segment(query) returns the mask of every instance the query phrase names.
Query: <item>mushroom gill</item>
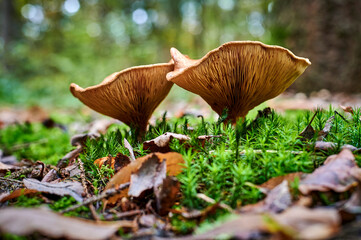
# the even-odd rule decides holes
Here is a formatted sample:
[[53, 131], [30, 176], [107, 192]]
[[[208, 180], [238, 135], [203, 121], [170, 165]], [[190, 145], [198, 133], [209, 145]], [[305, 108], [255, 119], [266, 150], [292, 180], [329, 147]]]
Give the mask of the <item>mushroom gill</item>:
[[175, 48], [171, 48], [171, 54], [175, 65], [173, 71], [167, 74], [168, 80], [189, 91], [199, 95], [211, 106], [214, 111], [220, 115], [227, 108], [228, 114], [227, 120], [235, 124], [239, 117], [245, 117], [249, 111], [258, 105], [267, 100], [275, 97], [287, 89], [305, 70], [311, 63], [308, 59], [295, 56], [292, 52], [287, 49], [277, 46], [270, 46], [260, 42], [250, 41], [236, 41], [226, 43], [208, 53], [202, 58], [198, 60], [192, 60], [182, 54]]
[[102, 83], [95, 86], [89, 87], [84, 89], [73, 83], [70, 86], [70, 90], [75, 97], [92, 109], [102, 114], [115, 118], [136, 129], [139, 135], [144, 134], [149, 120], [152, 114], [156, 108], [168, 94], [173, 84], [173, 83], [166, 80], [166, 74], [174, 69], [174, 65], [171, 61], [170, 63], [155, 64], [151, 65], [132, 67], [119, 72], [114, 73], [105, 78]]

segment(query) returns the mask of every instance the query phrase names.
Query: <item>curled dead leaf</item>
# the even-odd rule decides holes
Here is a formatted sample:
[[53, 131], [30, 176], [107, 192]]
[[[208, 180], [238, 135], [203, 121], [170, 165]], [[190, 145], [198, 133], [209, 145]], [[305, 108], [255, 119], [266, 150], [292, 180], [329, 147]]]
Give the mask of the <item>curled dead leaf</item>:
[[68, 195], [72, 196], [76, 201], [81, 202], [83, 201], [82, 194], [83, 196], [84, 190], [80, 182], [67, 182], [53, 183], [41, 182], [35, 179], [29, 178], [27, 178], [22, 180], [27, 189], [31, 189], [36, 190], [40, 192], [44, 192], [61, 196]]
[[263, 212], [278, 213], [283, 211], [292, 205], [292, 197], [289, 188], [287, 180], [283, 180], [283, 182], [278, 185], [268, 192], [268, 193], [267, 197], [263, 200], [255, 204], [246, 205], [239, 210], [242, 212], [252, 212], [261, 213]]
[[132, 221], [100, 222], [96, 222], [79, 218], [66, 217], [48, 210], [39, 208], [6, 208], [0, 210], [0, 232], [6, 233], [10, 233], [18, 235], [28, 235], [37, 232], [47, 237], [54, 238], [79, 239], [89, 240], [106, 239], [110, 238], [120, 227], [132, 228], [137, 225]]
[[161, 161], [156, 155], [152, 155], [147, 161], [143, 162], [141, 166], [131, 175], [131, 183], [128, 192], [128, 196], [139, 197], [145, 190], [156, 188], [161, 185], [166, 176], [166, 161]]
[[180, 190], [180, 184], [178, 180], [175, 177], [167, 176], [163, 181], [161, 185], [160, 185], [154, 190], [155, 192], [157, 209], [158, 213], [162, 216], [168, 214], [169, 209], [173, 206], [175, 202], [178, 197], [178, 194]]
[[22, 188], [21, 189], [17, 189], [10, 193], [6, 193], [1, 195], [0, 200], [0, 202], [4, 202], [12, 199], [17, 198], [21, 196], [28, 195], [36, 193], [40, 192], [39, 191], [30, 189]]
[[267, 193], [267, 191], [271, 190], [280, 184], [285, 180], [289, 183], [294, 181], [297, 178], [301, 179], [302, 178], [307, 175], [308, 174], [306, 174], [302, 172], [294, 172], [296, 173], [291, 173], [281, 176], [274, 177], [270, 179], [266, 182], [258, 186], [261, 190], [262, 192]]
[[143, 148], [152, 152], [160, 152], [164, 153], [172, 151], [171, 150], [169, 146], [169, 145], [172, 140], [172, 139], [176, 139], [182, 142], [190, 140], [190, 137], [189, 137], [185, 135], [168, 132], [167, 132], [163, 134], [154, 139], [147, 141], [146, 140], [143, 144]]
[[117, 157], [112, 157], [110, 156], [97, 159], [93, 163], [99, 167], [100, 167], [104, 165], [108, 166], [113, 169], [117, 172], [121, 169], [126, 166], [130, 163], [130, 161], [129, 157], [119, 152], [116, 156]]
[[[132, 174], [138, 170], [144, 162], [153, 157], [154, 155], [162, 161], [166, 160], [166, 171], [169, 176], [175, 176], [179, 174], [182, 170], [184, 168], [183, 163], [184, 165], [184, 160], [181, 154], [173, 152], [167, 153], [153, 153], [137, 159], [126, 166], [116, 173], [110, 180], [106, 186], [104, 190], [118, 186], [124, 183], [129, 182], [131, 178], [131, 174]], [[114, 204], [123, 197], [127, 196], [127, 189], [118, 194], [108, 199], [108, 203]]]
[[289, 238], [304, 239], [328, 239], [337, 232], [341, 223], [341, 219], [336, 209], [325, 208], [321, 208], [311, 209], [303, 207], [297, 206], [293, 207], [288, 209], [283, 212], [283, 213], [272, 216], [275, 221], [280, 225], [280, 231], [289, 230], [284, 232]]
[[300, 182], [299, 189], [302, 194], [306, 195], [313, 191], [318, 191], [325, 192], [331, 190], [337, 192], [344, 192], [348, 190], [353, 187], [357, 186], [361, 178], [361, 169], [357, 165], [354, 157], [351, 151], [347, 149], [343, 149], [338, 155], [333, 155], [327, 158], [324, 165], [315, 170], [313, 173], [308, 175]]

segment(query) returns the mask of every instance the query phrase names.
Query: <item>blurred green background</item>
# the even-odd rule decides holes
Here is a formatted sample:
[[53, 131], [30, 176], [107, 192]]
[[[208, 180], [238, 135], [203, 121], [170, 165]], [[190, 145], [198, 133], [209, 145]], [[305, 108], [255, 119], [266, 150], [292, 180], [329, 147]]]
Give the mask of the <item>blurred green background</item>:
[[[292, 87], [295, 91], [303, 91], [307, 93], [324, 88], [334, 91], [360, 92], [361, 68], [361, 0], [318, 0], [314, 1], [298, 0], [208, 0], [140, 0], [136, 1], [84, 0], [1, 0], [1, 27], [0, 50], [1, 61], [0, 76], [0, 105], [34, 105], [64, 107], [75, 107], [83, 105], [69, 93], [69, 83], [74, 82], [83, 87], [97, 84], [110, 74], [135, 65], [142, 65], [170, 61], [169, 47], [176, 47], [182, 52], [193, 58], [200, 58], [209, 51], [228, 41], [237, 40], [258, 40], [268, 44], [280, 45], [288, 48], [297, 55], [310, 58], [312, 65], [296, 82]], [[188, 95], [175, 85], [168, 99], [176, 100]]]

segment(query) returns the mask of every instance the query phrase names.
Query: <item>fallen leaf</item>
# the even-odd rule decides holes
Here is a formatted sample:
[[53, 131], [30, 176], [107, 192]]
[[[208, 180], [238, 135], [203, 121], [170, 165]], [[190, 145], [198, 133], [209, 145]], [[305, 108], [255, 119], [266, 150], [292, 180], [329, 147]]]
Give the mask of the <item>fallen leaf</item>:
[[313, 139], [315, 132], [315, 131], [311, 125], [314, 119], [318, 112], [318, 109], [314, 114], [308, 125], [306, 127], [299, 135], [300, 136], [302, 141], [305, 141]]
[[17, 159], [16, 157], [12, 155], [8, 156], [4, 156], [4, 154], [2, 150], [0, 148], [0, 163], [11, 165], [14, 165], [18, 163]]
[[209, 216], [215, 213], [217, 209], [222, 209], [219, 203], [215, 203], [211, 205], [210, 205], [204, 209], [200, 210], [194, 209], [190, 210], [183, 207], [181, 208], [183, 209], [170, 209], [170, 212], [177, 214], [180, 214], [183, 218], [188, 219], [196, 219], [200, 221], [201, 222]]
[[155, 188], [154, 193], [155, 191], [155, 195], [157, 207], [157, 212], [162, 216], [168, 214], [169, 210], [174, 204], [178, 197], [178, 194], [180, 190], [180, 184], [178, 180], [175, 177], [167, 176], [163, 181], [161, 185]]
[[288, 182], [289, 181], [285, 180], [284, 181], [274, 188], [268, 192], [267, 197], [263, 200], [255, 204], [246, 205], [239, 210], [242, 212], [250, 212], [261, 213], [263, 212], [278, 213], [283, 211], [292, 205], [292, 197], [288, 186]]
[[220, 225], [213, 227], [210, 231], [203, 233], [190, 236], [181, 237], [175, 239], [182, 240], [188, 240], [220, 239], [262, 239], [265, 235], [264, 233], [268, 231], [267, 225], [264, 220], [264, 216], [260, 214], [253, 214], [245, 214], [233, 216], [234, 219], [226, 221]]
[[124, 147], [128, 149], [130, 154], [130, 160], [133, 161], [135, 160], [135, 157], [133, 149], [129, 142], [128, 142], [126, 138], [124, 138]]
[[7, 172], [7, 171], [20, 169], [21, 168], [13, 165], [11, 165], [0, 162], [0, 172]]
[[162, 184], [163, 180], [166, 176], [166, 161], [161, 161], [156, 155], [152, 155], [152, 156], [142, 163], [142, 165], [131, 175], [130, 186], [128, 192], [128, 196], [138, 197], [145, 191], [149, 189], [157, 188], [158, 186]]
[[359, 185], [358, 185], [355, 190], [352, 194], [350, 198], [348, 199], [342, 207], [341, 210], [353, 214], [361, 214], [361, 186]]
[[94, 164], [100, 167], [104, 165], [107, 165], [113, 169], [117, 172], [121, 169], [126, 166], [130, 163], [130, 161], [129, 157], [119, 152], [116, 156], [117, 157], [110, 157], [112, 156], [100, 158], [94, 161]]
[[10, 193], [6, 193], [0, 196], [0, 202], [4, 202], [12, 199], [17, 198], [21, 196], [26, 195], [37, 193], [39, 191], [30, 189], [23, 188], [21, 189], [17, 189]]
[[271, 215], [272, 217], [277, 223], [281, 225], [280, 230], [284, 230], [288, 229], [288, 231], [283, 233], [287, 235], [291, 232], [290, 238], [303, 239], [325, 239], [329, 238], [337, 232], [341, 223], [341, 219], [336, 209], [326, 208], [319, 208], [311, 209], [303, 207], [298, 206], [294, 206], [286, 210], [280, 214]]
[[159, 152], [166, 153], [171, 151], [169, 145], [172, 140], [172, 139], [176, 139], [182, 142], [190, 140], [190, 138], [189, 137], [185, 135], [168, 132], [167, 132], [163, 134], [154, 139], [147, 141], [146, 140], [143, 144], [143, 148], [146, 150], [150, 150], [152, 152]]
[[61, 196], [68, 195], [72, 196], [76, 201], [81, 202], [83, 201], [82, 195], [84, 192], [84, 190], [80, 182], [69, 182], [51, 183], [41, 182], [35, 179], [30, 178], [26, 178], [22, 181], [26, 187], [26, 188], [36, 190], [40, 192], [44, 192]]
[[42, 182], [51, 182], [59, 178], [55, 169], [51, 169], [43, 178], [41, 181]]
[[349, 113], [354, 114], [353, 108], [350, 106], [346, 106], [340, 105], [340, 108], [345, 112]]
[[39, 208], [6, 208], [0, 210], [0, 228], [2, 233], [9, 233], [22, 236], [38, 232], [47, 237], [54, 238], [79, 239], [89, 240], [108, 239], [122, 227], [129, 228], [133, 228], [136, 224], [132, 221], [100, 222], [96, 222], [79, 218], [66, 217], [48, 210]]
[[94, 135], [87, 133], [83, 134], [77, 134], [73, 136], [72, 136], [70, 141], [72, 146], [80, 146], [84, 147], [89, 139], [95, 139], [99, 137], [99, 134]]
[[326, 151], [333, 150], [337, 148], [337, 144], [332, 142], [316, 141], [315, 143], [314, 150], [317, 151]]
[[313, 191], [319, 191], [323, 192], [332, 190], [336, 192], [344, 192], [348, 190], [353, 187], [357, 186], [359, 181], [361, 180], [361, 169], [357, 165], [354, 157], [351, 151], [347, 149], [343, 149], [338, 155], [333, 155], [327, 158], [323, 166], [320, 167], [300, 181], [299, 189], [302, 194], [306, 195]]
[[221, 135], [200, 135], [202, 136], [198, 136], [197, 139], [200, 140], [202, 147], [204, 147], [206, 141], [208, 141], [215, 138], [219, 138], [223, 136]]
[[[326, 151], [333, 150], [337, 149], [337, 143], [331, 142], [316, 141], [315, 143], [314, 150], [317, 151]], [[344, 144], [346, 145], [341, 146], [341, 149], [348, 149], [353, 152], [360, 152], [361, 150], [361, 148], [356, 148], [355, 146], [348, 144]]]
[[270, 190], [271, 190], [280, 184], [285, 180], [289, 183], [294, 181], [296, 178], [303, 179], [301, 178], [305, 176], [308, 175], [302, 172], [296, 172], [294, 173], [290, 173], [286, 175], [274, 177], [270, 179], [266, 182], [258, 186], [261, 190], [262, 192], [266, 193]]
[[317, 142], [318, 141], [323, 141], [327, 136], [331, 130], [333, 123], [335, 119], [335, 116], [331, 116], [326, 122], [324, 127], [318, 134]]
[[75, 163], [73, 164], [68, 166], [64, 168], [59, 169], [59, 173], [63, 179], [64, 178], [72, 177], [80, 175], [81, 171], [77, 163]]
[[79, 156], [79, 154], [83, 151], [83, 147], [79, 145], [78, 145], [76, 149], [73, 150], [66, 154], [63, 158], [58, 161], [57, 166], [59, 168], [65, 168], [69, 163], [70, 162]]
[[[149, 154], [143, 157], [138, 158], [134, 161], [129, 164], [116, 173], [110, 180], [106, 186], [105, 191], [108, 189], [119, 186], [121, 184], [129, 182], [131, 177], [131, 174], [135, 172], [141, 166], [143, 162], [155, 155], [162, 161], [166, 160], [166, 168], [168, 176], [176, 176], [182, 171], [184, 162], [182, 155], [178, 153], [172, 152], [162, 154], [164, 153], [155, 153]], [[114, 204], [123, 197], [127, 196], [127, 189], [119, 194], [109, 198], [107, 203]]]

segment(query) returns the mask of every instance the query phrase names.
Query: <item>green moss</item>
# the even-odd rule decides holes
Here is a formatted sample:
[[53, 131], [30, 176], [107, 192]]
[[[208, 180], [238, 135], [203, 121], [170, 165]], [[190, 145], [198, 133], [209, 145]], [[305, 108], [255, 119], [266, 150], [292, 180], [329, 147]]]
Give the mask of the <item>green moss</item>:
[[61, 159], [72, 148], [69, 143], [69, 134], [58, 128], [52, 128], [48, 129], [39, 123], [32, 123], [34, 124], [13, 125], [1, 130], [0, 135], [0, 148], [6, 152], [14, 155], [19, 159], [26, 158], [35, 161], [39, 160], [47, 164], [56, 165], [59, 159]]

